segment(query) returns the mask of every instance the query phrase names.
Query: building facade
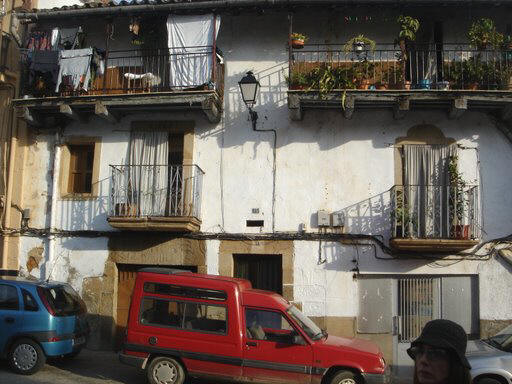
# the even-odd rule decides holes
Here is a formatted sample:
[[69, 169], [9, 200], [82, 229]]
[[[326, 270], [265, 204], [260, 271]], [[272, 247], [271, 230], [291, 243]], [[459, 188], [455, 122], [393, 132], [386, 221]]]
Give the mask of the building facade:
[[[476, 1], [469, 8], [463, 1], [441, 9], [436, 1], [394, 8], [384, 2], [378, 7], [325, 2], [320, 6], [238, 4], [234, 2], [161, 3], [147, 4], [110, 6], [57, 4], [47, 1], [38, 10], [18, 14], [28, 24], [27, 37], [50, 36], [59, 27], [61, 51], [83, 50], [93, 71], [65, 76], [67, 53], [62, 53], [57, 85], [27, 64], [27, 81], [15, 103], [20, 124], [27, 124], [28, 132], [18, 206], [23, 214], [10, 238], [17, 243], [14, 268], [21, 274], [70, 282], [87, 301], [93, 330], [90, 347], [115, 348], [123, 331], [136, 269], [145, 265], [171, 266], [200, 272], [250, 278], [255, 287], [276, 290], [332, 334], [376, 340], [394, 366], [406, 364], [405, 349], [428, 319], [442, 317], [460, 322], [472, 338], [489, 335], [512, 321], [512, 306], [507, 298], [512, 286], [507, 246], [510, 232], [512, 142], [510, 129], [512, 56], [504, 40], [511, 31], [507, 1], [488, 10]], [[472, 46], [466, 35], [473, 22], [490, 17], [504, 38], [492, 47]], [[242, 100], [238, 82], [251, 70], [261, 86], [251, 114]], [[399, 44], [400, 14], [420, 19], [415, 41]], [[300, 32], [309, 36], [304, 48], [292, 45], [289, 34]], [[26, 45], [23, 54], [32, 61], [39, 54]], [[359, 33], [376, 42], [355, 38]], [[173, 39], [183, 32], [183, 42]]]

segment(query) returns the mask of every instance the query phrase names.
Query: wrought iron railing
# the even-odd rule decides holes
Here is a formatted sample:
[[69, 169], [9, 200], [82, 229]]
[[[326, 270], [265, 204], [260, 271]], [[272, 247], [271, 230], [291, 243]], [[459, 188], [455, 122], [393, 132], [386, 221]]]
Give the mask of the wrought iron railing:
[[111, 185], [109, 216], [114, 217], [174, 217], [179, 216], [201, 218], [201, 204], [202, 180], [204, 173], [198, 165], [110, 165], [111, 175], [110, 179]]
[[[183, 47], [178, 51], [167, 48], [108, 51], [101, 61], [95, 60], [91, 65], [91, 80], [88, 85], [82, 84], [76, 90], [63, 79], [57, 93], [54, 84], [50, 84], [49, 76], [40, 76], [39, 79], [49, 83], [42, 85], [36, 81], [38, 77], [33, 74], [24, 81], [24, 93], [39, 96], [49, 96], [60, 95], [64, 96], [116, 94], [124, 94], [150, 92], [186, 91], [199, 90], [215, 90], [222, 99], [224, 84], [224, 66], [222, 56], [211, 46]], [[28, 77], [31, 61], [31, 51], [26, 51], [21, 59], [26, 68]]]
[[446, 44], [441, 47], [429, 45], [417, 45], [413, 48], [402, 50], [392, 44], [380, 45], [373, 51], [368, 49], [357, 52], [353, 50], [345, 51], [342, 45], [312, 45], [305, 45], [304, 49], [293, 49], [290, 56], [288, 80], [291, 89], [318, 89], [326, 91], [334, 89], [419, 89], [423, 90], [438, 89], [444, 90], [457, 89], [512, 90], [512, 50], [476, 50], [466, 45], [454, 44]]
[[480, 230], [479, 189], [478, 185], [396, 185], [390, 190], [391, 196], [391, 211], [392, 237], [399, 238], [425, 238], [448, 239], [480, 239]]

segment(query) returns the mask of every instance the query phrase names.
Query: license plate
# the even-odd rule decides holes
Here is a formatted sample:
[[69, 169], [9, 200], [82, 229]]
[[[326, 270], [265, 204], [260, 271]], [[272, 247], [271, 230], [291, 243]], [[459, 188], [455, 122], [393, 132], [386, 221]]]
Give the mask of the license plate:
[[73, 339], [73, 345], [80, 345], [84, 343], [85, 343], [85, 337], [83, 336], [81, 337], [80, 337]]

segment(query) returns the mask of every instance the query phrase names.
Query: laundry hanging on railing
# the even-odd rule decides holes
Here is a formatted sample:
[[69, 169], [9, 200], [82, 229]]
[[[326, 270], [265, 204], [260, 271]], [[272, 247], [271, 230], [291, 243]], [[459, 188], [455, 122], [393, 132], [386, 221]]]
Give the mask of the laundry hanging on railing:
[[93, 48], [86, 48], [84, 49], [60, 51], [60, 57], [59, 61], [60, 67], [57, 84], [56, 85], [56, 92], [59, 92], [59, 88], [62, 81], [65, 76], [70, 76], [73, 90], [77, 90], [80, 86], [83, 90], [87, 91], [89, 82], [91, 77], [91, 62], [93, 54]]
[[169, 15], [167, 22], [170, 74], [170, 86], [177, 88], [194, 87], [209, 83], [212, 79], [213, 57], [213, 44], [218, 32], [220, 24], [220, 16], [212, 14], [204, 15]]

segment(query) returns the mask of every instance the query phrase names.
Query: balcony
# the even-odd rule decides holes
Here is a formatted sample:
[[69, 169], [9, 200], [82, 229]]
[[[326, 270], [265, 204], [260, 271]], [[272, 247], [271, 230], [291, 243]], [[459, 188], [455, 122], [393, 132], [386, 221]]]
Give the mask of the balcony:
[[399, 48], [393, 48], [393, 44], [379, 45], [374, 51], [366, 50], [345, 52], [342, 45], [305, 45], [303, 49], [290, 49], [288, 82], [289, 86], [288, 101], [290, 116], [293, 120], [301, 120], [305, 110], [317, 108], [331, 108], [341, 110], [347, 118], [351, 118], [355, 110], [363, 108], [388, 108], [393, 110], [395, 118], [402, 118], [410, 109], [433, 108], [446, 110], [451, 118], [457, 118], [467, 110], [496, 111], [508, 117], [512, 100], [512, 50], [492, 50], [478, 51], [461, 44], [445, 44], [440, 48], [418, 45], [413, 49], [402, 52]]
[[196, 165], [110, 165], [111, 174], [110, 178], [111, 184], [110, 203], [108, 221], [111, 226], [117, 229], [143, 231], [143, 230], [181, 232], [192, 232], [199, 231], [201, 222], [201, 200], [203, 171]]
[[418, 252], [458, 252], [472, 247], [477, 244], [480, 237], [479, 189], [477, 185], [464, 185], [447, 186], [433, 185], [420, 186], [416, 185], [396, 185], [390, 190], [392, 235], [390, 242], [391, 247], [399, 251]]
[[102, 71], [98, 68], [91, 72], [90, 81], [84, 85], [87, 75], [81, 76], [78, 86], [72, 83], [71, 76], [63, 76], [56, 92], [56, 84], [47, 77], [35, 77], [30, 75], [31, 58], [35, 52], [25, 52], [21, 59], [24, 69], [22, 98], [15, 101], [20, 117], [25, 119], [31, 125], [45, 125], [48, 117], [65, 121], [76, 120], [82, 121], [90, 115], [95, 115], [114, 123], [126, 114], [146, 112], [159, 112], [199, 110], [203, 111], [210, 122], [218, 122], [220, 118], [224, 89], [224, 66], [222, 57], [211, 46], [183, 48], [179, 53], [174, 53], [167, 48], [108, 51], [103, 58]]

